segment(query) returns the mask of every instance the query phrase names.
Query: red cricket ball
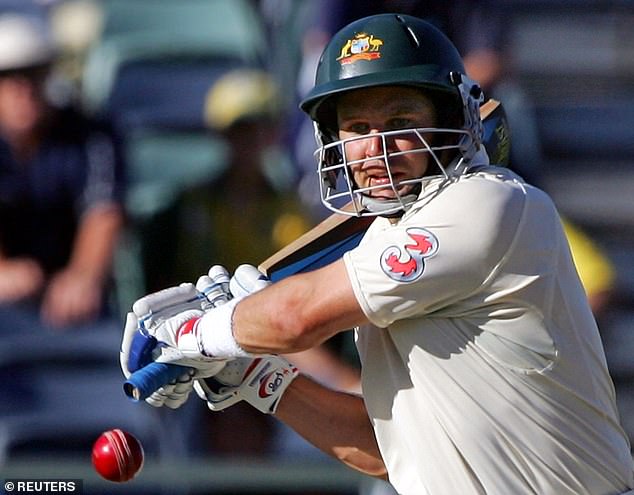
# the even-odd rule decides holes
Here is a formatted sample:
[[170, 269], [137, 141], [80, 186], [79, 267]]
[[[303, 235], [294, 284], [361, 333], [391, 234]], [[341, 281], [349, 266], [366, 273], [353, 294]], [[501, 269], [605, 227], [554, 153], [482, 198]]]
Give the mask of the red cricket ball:
[[131, 434], [120, 429], [113, 429], [102, 433], [94, 443], [92, 451], [92, 462], [95, 469], [102, 477], [108, 480], [116, 482], [125, 482], [130, 480], [141, 470], [144, 460], [144, 451], [138, 439]]

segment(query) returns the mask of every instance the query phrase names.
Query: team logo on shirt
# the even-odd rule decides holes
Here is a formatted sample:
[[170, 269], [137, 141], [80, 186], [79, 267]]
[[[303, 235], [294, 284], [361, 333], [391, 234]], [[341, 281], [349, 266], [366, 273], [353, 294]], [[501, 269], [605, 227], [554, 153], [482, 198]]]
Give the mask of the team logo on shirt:
[[386, 275], [392, 279], [399, 282], [412, 282], [421, 276], [425, 267], [425, 258], [429, 258], [437, 252], [438, 246], [438, 240], [432, 233], [425, 229], [421, 228], [407, 228], [406, 233], [412, 242], [404, 241], [403, 245], [392, 245], [385, 249], [381, 255], [381, 266]]

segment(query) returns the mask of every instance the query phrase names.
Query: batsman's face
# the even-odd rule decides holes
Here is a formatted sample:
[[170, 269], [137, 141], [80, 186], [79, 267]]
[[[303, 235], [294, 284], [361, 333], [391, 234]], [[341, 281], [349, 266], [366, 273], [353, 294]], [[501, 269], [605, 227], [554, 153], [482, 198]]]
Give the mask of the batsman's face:
[[[429, 166], [430, 157], [428, 152], [420, 152], [426, 149], [420, 136], [412, 132], [381, 134], [387, 131], [396, 131], [402, 129], [432, 128], [436, 126], [436, 115], [431, 101], [419, 91], [413, 88], [394, 86], [386, 86], [355, 90], [341, 96], [338, 101], [337, 110], [339, 139], [353, 139], [344, 145], [347, 162], [354, 162], [351, 166], [352, 175], [358, 188], [367, 188], [367, 194], [378, 199], [393, 199], [397, 194], [402, 195], [408, 194], [414, 186], [401, 182], [424, 176]], [[423, 139], [432, 139], [423, 133]]]

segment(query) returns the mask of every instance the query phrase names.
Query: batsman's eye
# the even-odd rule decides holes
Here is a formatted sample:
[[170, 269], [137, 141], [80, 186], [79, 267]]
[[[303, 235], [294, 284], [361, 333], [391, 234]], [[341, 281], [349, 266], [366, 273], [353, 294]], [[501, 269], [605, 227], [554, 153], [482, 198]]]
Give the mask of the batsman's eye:
[[347, 133], [359, 135], [363, 135], [370, 132], [370, 128], [369, 124], [362, 122], [357, 122], [352, 121], [348, 122], [344, 122], [340, 127], [341, 130]]
[[394, 118], [389, 121], [387, 126], [387, 130], [394, 130], [406, 128], [411, 126], [412, 122], [409, 118], [401, 117], [397, 117], [399, 118]]

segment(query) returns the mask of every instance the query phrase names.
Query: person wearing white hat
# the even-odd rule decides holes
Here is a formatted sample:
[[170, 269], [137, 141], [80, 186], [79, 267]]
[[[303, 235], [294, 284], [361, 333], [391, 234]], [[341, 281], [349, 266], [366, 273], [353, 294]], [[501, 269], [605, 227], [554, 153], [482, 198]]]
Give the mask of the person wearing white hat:
[[0, 13], [0, 308], [3, 312], [0, 333], [10, 326], [4, 316], [17, 304], [32, 309], [45, 326], [63, 328], [92, 321], [104, 311], [113, 252], [123, 221], [121, 201], [122, 183], [122, 166], [113, 137], [107, 130], [92, 125], [76, 109], [53, 106], [47, 97], [46, 84], [57, 56], [57, 49], [45, 19], [14, 12]]

